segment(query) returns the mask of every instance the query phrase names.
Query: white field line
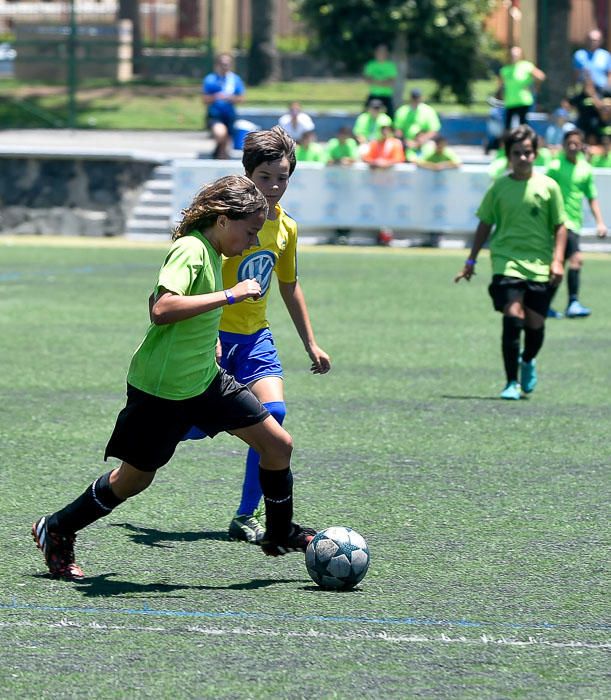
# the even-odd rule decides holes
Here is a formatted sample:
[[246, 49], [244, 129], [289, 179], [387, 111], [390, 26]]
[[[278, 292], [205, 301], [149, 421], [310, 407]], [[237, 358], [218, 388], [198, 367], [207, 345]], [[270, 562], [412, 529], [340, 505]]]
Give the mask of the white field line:
[[443, 633], [438, 635], [398, 635], [385, 632], [363, 632], [333, 633], [311, 629], [306, 632], [284, 631], [267, 628], [247, 628], [239, 626], [226, 628], [201, 625], [187, 625], [183, 627], [169, 627], [161, 625], [122, 625], [91, 622], [86, 624], [63, 618], [59, 622], [42, 623], [25, 620], [0, 622], [0, 628], [23, 627], [42, 628], [40, 627], [89, 630], [93, 632], [118, 631], [151, 633], [189, 633], [195, 635], [207, 636], [279, 638], [291, 639], [300, 638], [311, 640], [316, 639], [351, 642], [358, 641], [393, 644], [436, 644], [440, 645], [455, 644], [489, 646], [566, 648], [580, 650], [584, 649], [606, 651], [611, 650], [611, 642], [589, 642], [570, 640], [549, 640], [539, 636], [529, 636], [522, 639], [484, 634], [473, 637], [459, 636], [451, 636]]

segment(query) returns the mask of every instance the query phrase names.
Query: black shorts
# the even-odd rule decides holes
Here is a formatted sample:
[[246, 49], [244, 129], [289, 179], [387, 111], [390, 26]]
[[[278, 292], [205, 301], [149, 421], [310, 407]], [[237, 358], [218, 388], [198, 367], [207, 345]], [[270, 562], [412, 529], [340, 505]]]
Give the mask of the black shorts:
[[506, 306], [518, 299], [523, 298], [523, 303], [525, 307], [545, 317], [550, 305], [552, 288], [549, 282], [538, 282], [501, 275], [494, 275], [488, 289], [495, 311], [503, 312]]
[[580, 251], [580, 235], [570, 230], [567, 230], [567, 240], [564, 257], [565, 262], [576, 253]]
[[105, 451], [104, 459], [115, 457], [142, 471], [155, 471], [170, 460], [177, 446], [191, 427], [196, 426], [213, 438], [217, 433], [247, 427], [261, 422], [271, 415], [247, 387], [236, 382], [234, 378], [221, 369], [206, 391], [195, 397], [183, 400], [168, 400], [147, 393], [127, 384], [127, 402], [117, 418], [116, 424]]

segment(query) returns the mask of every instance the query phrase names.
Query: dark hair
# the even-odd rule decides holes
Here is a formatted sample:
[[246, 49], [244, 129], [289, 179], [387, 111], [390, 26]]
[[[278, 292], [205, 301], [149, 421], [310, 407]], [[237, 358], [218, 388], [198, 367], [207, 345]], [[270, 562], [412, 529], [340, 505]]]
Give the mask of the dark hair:
[[268, 130], [255, 131], [248, 134], [244, 139], [242, 162], [247, 175], [251, 175], [257, 167], [263, 163], [269, 163], [286, 157], [289, 163], [289, 177], [293, 172], [296, 166], [295, 142], [281, 126], [275, 126]]
[[231, 175], [220, 178], [213, 182], [204, 186], [195, 197], [190, 206], [182, 211], [182, 219], [175, 228], [172, 237], [173, 241], [195, 230], [202, 232], [214, 225], [219, 216], [224, 215], [228, 218], [234, 220], [244, 219], [253, 213], [264, 210], [267, 216], [268, 207], [267, 200], [251, 180], [244, 176]]
[[538, 147], [538, 137], [535, 131], [529, 126], [525, 124], [522, 124], [509, 131], [509, 132], [506, 136], [504, 144], [505, 154], [509, 159], [511, 150], [514, 144], [529, 140], [531, 141], [535, 154], [537, 153]]
[[575, 127], [564, 132], [563, 137], [563, 144], [567, 142], [568, 138], [571, 136], [579, 136], [582, 141], [584, 141], [584, 134], [581, 130]]

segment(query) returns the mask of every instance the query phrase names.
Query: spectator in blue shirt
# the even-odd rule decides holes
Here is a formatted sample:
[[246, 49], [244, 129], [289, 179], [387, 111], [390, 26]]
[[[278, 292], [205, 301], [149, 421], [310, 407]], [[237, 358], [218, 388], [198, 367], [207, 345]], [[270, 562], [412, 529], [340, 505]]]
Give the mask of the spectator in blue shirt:
[[205, 77], [202, 85], [203, 99], [204, 103], [207, 107], [207, 125], [216, 143], [213, 158], [220, 159], [229, 159], [229, 145], [237, 115], [235, 106], [243, 101], [245, 90], [244, 84], [241, 78], [231, 70], [233, 61], [231, 56], [226, 53], [221, 53], [216, 58], [214, 71]]
[[602, 48], [602, 34], [600, 30], [594, 29], [588, 33], [586, 48], [578, 49], [573, 56], [573, 65], [575, 72], [575, 78], [579, 83], [584, 83], [587, 78], [591, 79], [600, 97], [611, 96], [611, 85], [609, 81], [611, 76], [611, 54], [606, 49]]

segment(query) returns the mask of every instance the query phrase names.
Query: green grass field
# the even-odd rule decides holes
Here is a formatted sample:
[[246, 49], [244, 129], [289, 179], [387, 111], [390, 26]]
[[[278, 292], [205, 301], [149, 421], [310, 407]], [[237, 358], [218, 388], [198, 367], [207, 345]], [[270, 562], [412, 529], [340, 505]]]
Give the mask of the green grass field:
[[609, 588], [609, 464], [611, 460], [610, 257], [588, 257], [582, 299], [595, 310], [590, 320], [549, 322], [540, 362], [540, 385], [529, 400], [505, 403], [495, 398], [504, 383], [499, 347], [500, 321], [487, 299], [487, 261], [471, 284], [451, 284], [465, 253], [336, 248], [303, 250], [300, 257], [301, 278], [320, 344], [333, 355], [333, 371], [324, 377], [308, 375], [309, 362], [275, 293], [269, 313], [286, 372], [287, 426], [295, 441], [296, 520], [312, 526], [349, 525], [365, 535], [373, 555], [370, 572], [354, 593], [320, 591], [309, 579], [300, 554], [269, 560], [254, 546], [230, 542], [224, 533], [237, 502], [243, 468], [244, 446], [230, 436], [184, 444], [146, 492], [78, 535], [77, 559], [89, 577], [79, 585], [51, 580], [28, 532], [34, 519], [65, 504], [105, 469], [102, 453], [123, 400], [126, 366], [147, 325], [147, 298], [164, 255], [164, 247], [62, 239], [18, 240], [0, 236], [0, 332], [3, 370], [0, 374], [0, 523], [4, 541], [0, 566], [0, 686], [4, 698], [528, 698], [605, 699], [611, 696]]

